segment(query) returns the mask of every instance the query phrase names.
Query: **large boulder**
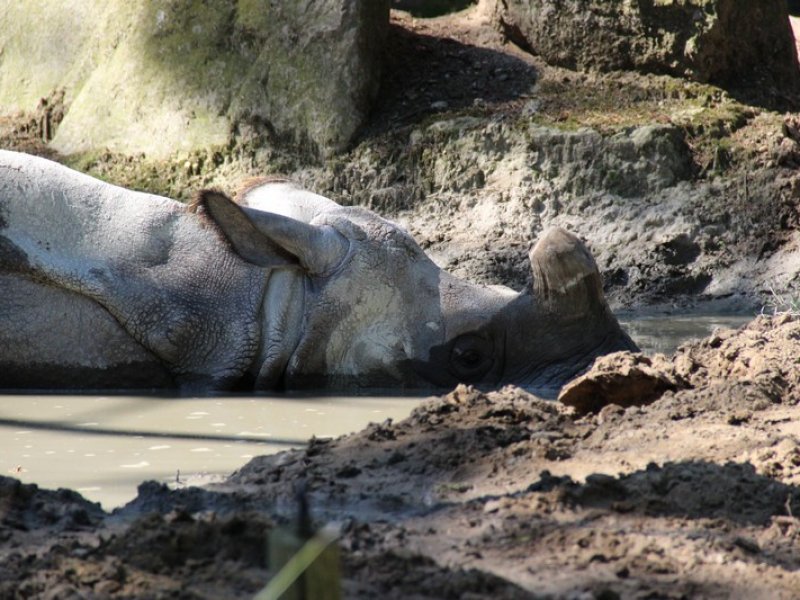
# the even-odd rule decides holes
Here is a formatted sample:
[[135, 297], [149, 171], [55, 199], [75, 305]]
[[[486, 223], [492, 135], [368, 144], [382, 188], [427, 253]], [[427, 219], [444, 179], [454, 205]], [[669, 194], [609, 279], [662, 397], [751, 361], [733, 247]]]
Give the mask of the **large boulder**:
[[579, 70], [632, 70], [689, 77], [699, 81], [721, 85], [747, 85], [767, 83], [785, 89], [795, 89], [800, 81], [800, 74], [785, 0], [650, 0], [611, 2], [604, 0], [482, 0], [497, 24], [511, 40], [543, 57], [549, 63]]
[[7, 113], [34, 111], [42, 99], [62, 94], [67, 111], [51, 143], [56, 150], [68, 153], [106, 148], [123, 153], [145, 152], [152, 156], [228, 143], [233, 135], [254, 128], [266, 130], [285, 141], [321, 156], [345, 148], [366, 117], [379, 85], [380, 46], [388, 28], [389, 0], [299, 0], [285, 3], [272, 0], [209, 0], [205, 2], [182, 2], [175, 0], [109, 0], [101, 6], [79, 0], [39, 0], [35, 3], [0, 0], [0, 111]]

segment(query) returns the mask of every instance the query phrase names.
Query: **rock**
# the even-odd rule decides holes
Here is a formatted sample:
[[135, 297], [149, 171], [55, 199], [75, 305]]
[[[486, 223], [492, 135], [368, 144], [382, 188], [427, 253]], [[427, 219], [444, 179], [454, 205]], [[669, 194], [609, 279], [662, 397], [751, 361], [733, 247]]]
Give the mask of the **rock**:
[[673, 391], [686, 386], [685, 382], [676, 376], [670, 362], [660, 354], [653, 357], [627, 352], [618, 352], [598, 358], [588, 372], [564, 386], [558, 398], [561, 403], [574, 407], [578, 415], [596, 412], [608, 405], [616, 405], [620, 407], [639, 406], [649, 404], [661, 397], [667, 391]]
[[741, 86], [765, 82], [785, 91], [796, 90], [800, 81], [800, 73], [785, 0], [704, 0], [692, 2], [665, 1], [625, 2], [597, 2], [586, 0], [484, 0], [496, 24], [511, 40], [541, 56], [551, 64], [582, 70], [632, 70], [689, 77], [702, 82]]
[[100, 597], [107, 597], [118, 592], [122, 587], [120, 583], [116, 581], [112, 580], [107, 580], [97, 583], [94, 587], [94, 592]]
[[[247, 2], [251, 6], [248, 16], [239, 11], [240, 18], [248, 20], [248, 26], [258, 31], [261, 43], [254, 67], [243, 84], [239, 94], [252, 96], [239, 110], [244, 114], [269, 119], [279, 135], [289, 135], [296, 144], [310, 143], [317, 146], [323, 154], [344, 149], [364, 122], [378, 91], [380, 77], [381, 47], [386, 37], [389, 23], [389, 0], [305, 0], [301, 2], [270, 2], [268, 11], [263, 10], [263, 3]], [[266, 76], [266, 86], [261, 83]]]
[[217, 0], [207, 3], [152, 2], [115, 0], [104, 4], [101, 11], [75, 0], [38, 2], [35, 6], [0, 0], [0, 46], [3, 50], [0, 66], [0, 107], [9, 112], [34, 110], [40, 100], [63, 90], [68, 109], [51, 145], [62, 154], [106, 149], [129, 154], [145, 152], [154, 157], [228, 144], [240, 129], [256, 128], [313, 155], [325, 155], [344, 149], [367, 116], [379, 82], [380, 48], [388, 29], [389, 0], [305, 0], [297, 2], [268, 2]]
[[399, 10], [406, 11], [417, 17], [429, 18], [438, 16], [452, 12], [462, 10], [469, 6], [475, 0], [392, 0], [392, 8]]

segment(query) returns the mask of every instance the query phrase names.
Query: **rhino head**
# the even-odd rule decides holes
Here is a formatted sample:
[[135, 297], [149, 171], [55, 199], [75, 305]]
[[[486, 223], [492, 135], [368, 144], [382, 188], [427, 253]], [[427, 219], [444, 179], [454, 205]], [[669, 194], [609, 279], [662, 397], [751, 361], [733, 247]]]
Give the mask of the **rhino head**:
[[363, 208], [345, 207], [287, 184], [252, 185], [234, 202], [218, 191], [203, 191], [198, 204], [241, 259], [266, 269], [269, 279], [265, 307], [265, 339], [253, 370], [257, 387], [431, 388], [450, 387], [459, 382], [493, 386], [507, 382], [544, 391], [555, 389], [589, 366], [596, 356], [614, 351], [637, 349], [606, 305], [596, 264], [581, 240], [558, 227], [544, 233], [529, 254], [533, 279], [530, 288], [518, 293], [506, 287], [477, 285], [459, 279], [438, 268], [403, 228]]

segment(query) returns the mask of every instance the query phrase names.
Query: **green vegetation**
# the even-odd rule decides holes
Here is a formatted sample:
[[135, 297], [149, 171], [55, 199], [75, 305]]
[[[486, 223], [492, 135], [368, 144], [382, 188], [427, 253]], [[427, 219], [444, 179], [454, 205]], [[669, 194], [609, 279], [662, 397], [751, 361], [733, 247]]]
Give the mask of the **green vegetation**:
[[800, 295], [778, 294], [771, 285], [768, 289], [770, 294], [767, 298], [765, 303], [762, 309], [762, 313], [778, 316], [781, 315], [800, 316]]
[[[606, 135], [646, 124], [672, 124], [681, 128], [694, 156], [694, 161], [701, 175], [716, 173], [736, 165], [746, 150], [735, 138], [735, 134], [747, 126], [763, 112], [758, 109], [738, 101], [717, 87], [667, 76], [643, 75], [632, 77], [628, 74], [611, 73], [603, 75], [567, 75], [544, 79], [537, 87], [540, 109], [530, 119], [541, 125], [572, 132], [585, 126]], [[772, 124], [780, 130], [780, 123]]]
[[[736, 166], [745, 146], [732, 136], [752, 121], [757, 111], [728, 98], [707, 95], [671, 98], [642, 97], [643, 91], [606, 82], [607, 93], [588, 93], [567, 92], [560, 84], [543, 84], [537, 99], [542, 108], [532, 113], [523, 107], [510, 107], [502, 123], [489, 119], [482, 109], [474, 108], [428, 116], [415, 126], [362, 141], [349, 152], [312, 165], [296, 154], [285, 150], [258, 134], [254, 137], [240, 136], [230, 143], [174, 154], [165, 158], [126, 155], [109, 151], [73, 154], [62, 159], [69, 166], [124, 187], [156, 193], [181, 200], [188, 200], [199, 188], [215, 186], [232, 192], [243, 178], [255, 175], [307, 173], [310, 166], [313, 187], [346, 203], [369, 204], [376, 190], [394, 190], [395, 199], [378, 199], [383, 210], [396, 210], [406, 208], [437, 187], [437, 170], [466, 156], [464, 148], [485, 144], [487, 151], [512, 139], [526, 140], [540, 126], [569, 132], [589, 127], [605, 136], [627, 131], [644, 123], [675, 124], [683, 130], [701, 174], [715, 174]], [[464, 163], [463, 171], [476, 171], [468, 179], [477, 186], [483, 179], [479, 167]], [[622, 174], [608, 173], [609, 185]], [[454, 186], [469, 183], [450, 179]]]

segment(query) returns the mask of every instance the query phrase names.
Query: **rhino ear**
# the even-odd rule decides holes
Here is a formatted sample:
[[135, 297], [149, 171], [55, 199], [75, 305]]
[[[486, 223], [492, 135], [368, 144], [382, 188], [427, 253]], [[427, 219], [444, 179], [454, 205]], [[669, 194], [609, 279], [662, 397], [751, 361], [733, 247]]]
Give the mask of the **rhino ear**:
[[592, 255], [578, 237], [560, 228], [554, 227], [544, 233], [529, 254], [532, 270], [532, 293], [537, 303], [551, 313], [561, 314], [565, 316], [585, 314], [606, 306], [600, 274]]
[[338, 232], [329, 226], [316, 226], [281, 215], [239, 206], [223, 193], [215, 190], [204, 190], [199, 193], [194, 206], [201, 206], [229, 241], [237, 254], [252, 264], [269, 268], [298, 266], [313, 274], [322, 274], [334, 268], [342, 262], [349, 249], [349, 242]]

